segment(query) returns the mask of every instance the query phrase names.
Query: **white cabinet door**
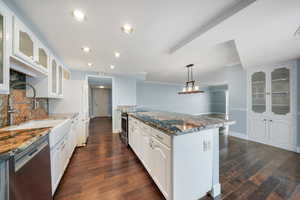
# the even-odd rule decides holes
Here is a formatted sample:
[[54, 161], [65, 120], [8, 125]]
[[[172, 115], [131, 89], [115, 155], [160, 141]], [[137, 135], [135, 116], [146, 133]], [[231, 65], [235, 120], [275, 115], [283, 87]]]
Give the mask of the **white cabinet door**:
[[61, 145], [60, 143], [51, 149], [51, 171], [52, 189], [52, 193], [53, 195], [58, 185], [61, 172], [60, 165], [61, 167], [61, 160], [60, 149]]
[[62, 141], [60, 147], [60, 153], [59, 151], [60, 157], [60, 167], [59, 165], [60, 171], [60, 178], [61, 178], [67, 166], [68, 162], [68, 139], [67, 134]]
[[48, 71], [50, 63], [50, 55], [48, 50], [44, 47], [42, 43], [38, 42], [37, 45], [37, 51], [36, 49], [37, 53], [36, 52], [37, 56], [37, 63], [40, 68], [46, 70], [44, 71]]
[[58, 68], [58, 79], [57, 77], [58, 81], [57, 79], [58, 83], [58, 96], [62, 97], [63, 95], [63, 69], [61, 65], [59, 65]]
[[165, 145], [161, 143], [157, 140], [153, 138], [151, 140], [152, 151], [151, 152], [151, 156], [150, 156], [152, 164], [151, 165], [152, 177], [161, 191], [168, 200], [169, 194], [171, 181], [170, 177], [171, 169], [171, 150]]
[[9, 92], [9, 62], [8, 64], [9, 59], [8, 44], [8, 39], [7, 34], [8, 36], [8, 30], [7, 28], [9, 24], [8, 16], [7, 12], [4, 7], [0, 7], [0, 94], [5, 94]]
[[259, 117], [253, 116], [255, 117], [250, 117], [249, 122], [249, 137], [254, 140], [257, 141], [264, 143], [266, 143], [268, 140], [268, 132], [267, 127], [268, 119], [267, 119], [263, 117]]
[[270, 144], [276, 146], [284, 148], [291, 149], [296, 146], [295, 140], [296, 142], [295, 133], [295, 127], [290, 121], [280, 120], [269, 120], [269, 126], [270, 140]]
[[129, 147], [130, 145], [132, 149], [133, 147], [133, 140], [134, 132], [133, 134], [134, 130], [134, 123], [132, 119], [130, 117], [129, 120], [129, 124], [128, 135], [128, 139]]
[[142, 132], [141, 133], [140, 142], [141, 160], [146, 168], [150, 174], [152, 173], [151, 170], [151, 160], [152, 160], [150, 156], [151, 156], [151, 144], [150, 140], [151, 136], [148, 132], [144, 131]]
[[58, 81], [57, 77], [58, 71], [57, 73], [58, 69], [57, 65], [58, 65], [57, 61], [53, 58], [51, 60], [50, 70], [49, 85], [51, 97], [52, 95], [53, 97], [57, 96], [57, 87], [58, 89], [57, 83], [57, 79]]

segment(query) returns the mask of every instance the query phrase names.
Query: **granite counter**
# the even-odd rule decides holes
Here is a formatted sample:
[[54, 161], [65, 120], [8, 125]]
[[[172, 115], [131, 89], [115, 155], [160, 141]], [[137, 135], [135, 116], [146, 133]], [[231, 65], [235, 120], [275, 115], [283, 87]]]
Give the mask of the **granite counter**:
[[236, 121], [228, 120], [224, 117], [217, 115], [200, 115], [196, 116], [192, 115], [169, 112], [166, 112], [151, 111], [147, 112], [139, 112], [127, 113], [131, 116], [145, 123], [146, 124], [172, 136], [180, 135], [189, 133], [198, 132], [202, 130], [214, 128], [218, 128], [235, 124]]

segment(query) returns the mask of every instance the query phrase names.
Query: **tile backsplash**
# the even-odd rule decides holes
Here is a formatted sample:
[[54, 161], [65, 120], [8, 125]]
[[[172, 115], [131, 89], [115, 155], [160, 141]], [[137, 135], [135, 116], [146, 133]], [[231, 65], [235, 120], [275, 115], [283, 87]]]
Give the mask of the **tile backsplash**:
[[7, 108], [8, 102], [8, 95], [4, 95], [0, 94], [0, 127], [6, 126], [8, 123], [8, 118], [7, 114], [8, 114], [7, 110], [8, 106]]
[[[7, 126], [9, 123], [8, 108], [8, 104], [10, 100], [14, 110], [16, 110], [16, 113], [12, 114], [12, 124], [18, 124], [28, 120], [35, 119], [41, 119], [47, 117], [48, 113], [48, 98], [36, 98], [37, 104], [36, 109], [33, 109], [33, 103], [32, 98], [26, 97], [26, 90], [24, 86], [22, 86], [15, 89], [11, 89], [9, 95], [0, 95], [0, 127]], [[20, 73], [14, 71], [10, 71], [11, 84], [18, 81], [25, 82], [26, 80], [26, 76]]]

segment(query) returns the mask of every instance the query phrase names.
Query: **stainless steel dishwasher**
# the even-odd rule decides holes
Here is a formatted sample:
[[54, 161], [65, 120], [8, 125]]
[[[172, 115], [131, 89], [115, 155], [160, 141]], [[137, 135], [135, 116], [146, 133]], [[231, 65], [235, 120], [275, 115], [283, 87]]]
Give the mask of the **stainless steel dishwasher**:
[[10, 193], [12, 198], [9, 200], [52, 200], [51, 185], [51, 177], [50, 156], [49, 141], [47, 136], [37, 141], [29, 147], [23, 151], [15, 155], [13, 162], [13, 167], [11, 177], [13, 181]]

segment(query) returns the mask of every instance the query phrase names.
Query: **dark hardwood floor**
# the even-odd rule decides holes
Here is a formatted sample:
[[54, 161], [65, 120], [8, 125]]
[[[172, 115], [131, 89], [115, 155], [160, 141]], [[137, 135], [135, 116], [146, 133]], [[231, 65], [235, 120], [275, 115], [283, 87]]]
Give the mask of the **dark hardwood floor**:
[[[87, 147], [77, 149], [55, 195], [54, 200], [163, 200], [164, 198], [132, 151], [127, 148], [120, 142], [117, 134], [112, 134], [111, 127], [111, 119], [107, 118], [97, 118], [91, 121], [90, 130], [90, 135]], [[220, 199], [233, 200], [238, 199], [261, 200], [281, 200], [285, 199], [292, 200], [300, 200], [300, 158], [299, 154], [286, 151], [260, 144], [246, 141], [230, 137], [220, 136], [220, 176], [222, 187], [222, 194]], [[211, 197], [204, 197], [203, 200], [211, 199]]]

